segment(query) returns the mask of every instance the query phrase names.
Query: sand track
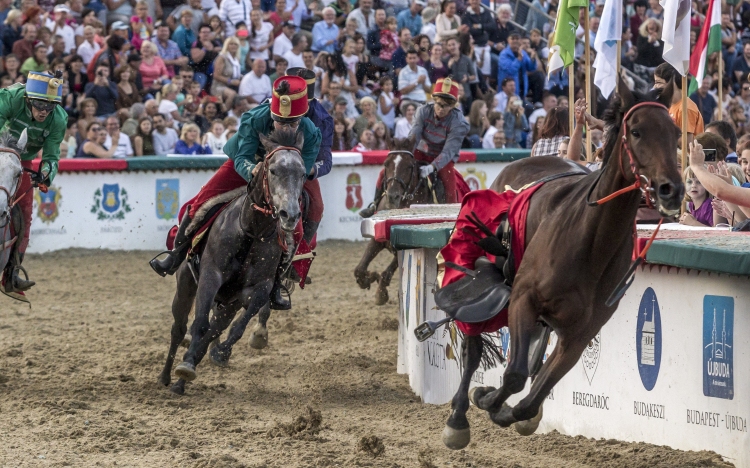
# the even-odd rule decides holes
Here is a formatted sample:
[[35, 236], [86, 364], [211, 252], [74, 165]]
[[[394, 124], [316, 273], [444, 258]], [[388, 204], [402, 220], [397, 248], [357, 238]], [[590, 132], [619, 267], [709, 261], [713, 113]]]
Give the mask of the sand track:
[[[287, 467], [365, 466], [384, 467], [650, 467], [730, 466], [710, 452], [689, 453], [648, 445], [570, 437], [554, 434], [520, 437], [513, 431], [495, 427], [474, 408], [469, 413], [474, 441], [465, 451], [453, 452], [441, 446], [440, 435], [449, 407], [424, 405], [411, 393], [406, 376], [396, 374], [396, 332], [392, 329], [397, 307], [393, 299], [383, 307], [373, 306], [373, 291], [358, 290], [352, 272], [365, 245], [345, 242], [324, 242], [311, 272], [314, 282], [305, 292], [295, 291], [293, 311], [274, 313], [269, 322], [269, 348], [259, 351], [250, 348], [246, 337], [236, 345], [229, 368], [221, 370], [205, 361], [198, 367], [198, 379], [186, 387], [186, 396], [178, 397], [156, 383], [168, 346], [174, 278], [160, 279], [147, 267], [151, 252], [67, 251], [29, 258], [26, 265], [37, 285], [31, 292], [33, 309], [0, 296], [0, 466]], [[387, 258], [378, 263], [384, 269]]]

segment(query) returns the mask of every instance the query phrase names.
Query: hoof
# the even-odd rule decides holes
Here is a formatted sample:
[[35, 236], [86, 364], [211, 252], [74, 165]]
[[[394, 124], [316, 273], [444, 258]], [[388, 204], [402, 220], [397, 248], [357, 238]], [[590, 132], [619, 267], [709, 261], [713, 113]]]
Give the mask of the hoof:
[[383, 288], [379, 288], [376, 292], [376, 296], [375, 301], [376, 305], [380, 306], [381, 305], [385, 305], [388, 301], [389, 296], [388, 293], [387, 289]]
[[529, 436], [535, 433], [542, 419], [543, 415], [543, 406], [540, 406], [537, 415], [532, 418], [528, 420], [516, 422], [513, 426], [517, 433], [523, 436]]
[[194, 380], [197, 376], [194, 365], [186, 362], [181, 362], [175, 369], [175, 374], [180, 378], [186, 381], [190, 382]]
[[454, 429], [446, 425], [442, 433], [442, 440], [445, 446], [453, 450], [460, 450], [465, 448], [469, 443], [471, 438], [470, 433], [470, 428], [460, 429]]
[[263, 349], [267, 347], [268, 343], [268, 331], [266, 327], [262, 327], [258, 324], [253, 330], [251, 334], [250, 341], [250, 346], [254, 349]]
[[222, 352], [220, 346], [214, 346], [211, 350], [209, 354], [211, 362], [216, 365], [220, 367], [227, 367], [231, 351], [227, 352]]
[[487, 408], [482, 407], [479, 403], [483, 397], [492, 392], [496, 390], [494, 387], [475, 387], [470, 390], [468, 395], [471, 403], [478, 408], [485, 410]]
[[178, 395], [184, 395], [185, 391], [184, 386], [185, 382], [181, 380], [172, 385], [170, 389], [171, 392]]
[[167, 387], [170, 385], [171, 381], [171, 376], [167, 373], [164, 372], [160, 374], [158, 381], [158, 383], [162, 385], [163, 386]]
[[185, 335], [180, 344], [180, 346], [188, 349], [191, 343], [191, 336], [189, 335]]
[[504, 403], [498, 412], [490, 414], [490, 418], [492, 422], [493, 422], [501, 427], [508, 427], [517, 422], [517, 419], [512, 415], [513, 408]]

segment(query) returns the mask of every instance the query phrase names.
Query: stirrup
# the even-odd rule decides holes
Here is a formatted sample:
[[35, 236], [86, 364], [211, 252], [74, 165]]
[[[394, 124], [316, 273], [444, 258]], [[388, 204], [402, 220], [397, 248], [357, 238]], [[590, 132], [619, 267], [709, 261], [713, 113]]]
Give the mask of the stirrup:
[[[24, 292], [28, 290], [35, 285], [35, 282], [30, 280], [27, 272], [23, 266], [19, 265], [15, 265], [10, 272], [10, 276], [9, 281], [11, 290], [7, 289], [8, 284], [6, 282], [6, 292]], [[23, 274], [25, 282], [30, 283], [24, 287], [18, 286], [16, 281], [21, 279], [19, 273]]]

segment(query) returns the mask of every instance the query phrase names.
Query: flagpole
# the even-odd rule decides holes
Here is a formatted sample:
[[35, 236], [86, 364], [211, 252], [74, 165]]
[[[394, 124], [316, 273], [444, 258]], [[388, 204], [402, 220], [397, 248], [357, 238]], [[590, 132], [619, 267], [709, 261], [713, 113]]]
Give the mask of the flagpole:
[[[681, 166], [681, 170], [684, 171], [687, 166], [687, 155], [689, 150], [687, 141], [688, 131], [687, 90], [688, 83], [687, 78], [687, 73], [682, 76], [682, 100], [681, 104], [682, 110], [682, 121], [681, 125], [682, 129], [682, 136]], [[681, 203], [681, 214], [685, 212], [685, 203]]]
[[[591, 114], [592, 103], [591, 102], [591, 72], [592, 66], [590, 52], [590, 41], [589, 18], [589, 10], [585, 6], [584, 11], [585, 15], [584, 19], [585, 51], [585, 96], [587, 103], [587, 112]], [[591, 143], [591, 133], [587, 129], [586, 134], [586, 153], [587, 161], [592, 162]]]
[[718, 120], [723, 120], [723, 60], [722, 53], [718, 51], [718, 75], [719, 73], [718, 82], [718, 95], [719, 99], [718, 112]]
[[571, 136], [573, 134], [575, 118], [574, 112], [575, 86], [574, 63], [571, 63], [568, 67], [569, 91], [568, 95], [569, 103], [569, 132]]
[[617, 76], [615, 84], [615, 92], [619, 93], [620, 72], [621, 66], [621, 52], [622, 44], [620, 39], [616, 43], [616, 64]]

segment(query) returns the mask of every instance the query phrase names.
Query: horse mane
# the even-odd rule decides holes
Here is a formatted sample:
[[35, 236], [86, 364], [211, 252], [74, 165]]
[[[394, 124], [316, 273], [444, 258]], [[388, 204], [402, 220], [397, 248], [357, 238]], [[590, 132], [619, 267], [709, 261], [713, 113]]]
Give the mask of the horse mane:
[[302, 149], [297, 147], [297, 130], [293, 129], [289, 127], [284, 127], [275, 130], [268, 135], [268, 139], [272, 142], [280, 146], [294, 147], [300, 150]]
[[413, 140], [407, 137], [408, 138], [400, 138], [402, 139], [393, 138], [391, 146], [390, 151], [406, 151], [411, 152], [413, 148]]
[[634, 100], [631, 106], [624, 108], [622, 101], [616, 94], [612, 99], [608, 108], [605, 112], [603, 118], [605, 125], [605, 133], [607, 136], [603, 151], [603, 155], [602, 168], [606, 165], [610, 157], [620, 140], [619, 135], [624, 116], [631, 107], [642, 102], [659, 102], [659, 90], [652, 90], [647, 93], [642, 93], [635, 90], [631, 92]]
[[7, 131], [0, 132], [0, 148], [9, 148], [21, 152], [17, 146], [17, 139], [13, 137], [9, 130], [5, 130]]

